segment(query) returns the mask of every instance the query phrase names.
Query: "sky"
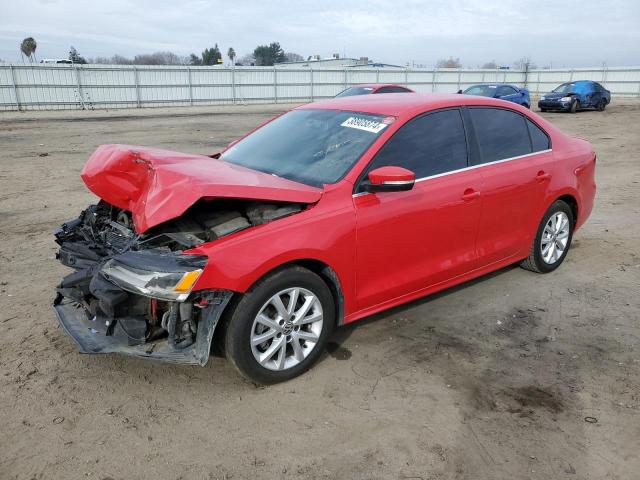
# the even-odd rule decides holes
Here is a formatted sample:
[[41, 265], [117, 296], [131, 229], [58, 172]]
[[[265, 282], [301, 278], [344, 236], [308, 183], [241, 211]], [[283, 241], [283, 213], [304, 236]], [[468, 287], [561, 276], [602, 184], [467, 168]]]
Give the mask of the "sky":
[[118, 54], [130, 57], [143, 53], [170, 51], [180, 55], [200, 54], [204, 48], [217, 43], [224, 54], [232, 46], [239, 58], [259, 45], [278, 41], [285, 51], [299, 53], [305, 57], [316, 54], [327, 57], [334, 53], [351, 57], [367, 56], [373, 61], [401, 65], [411, 64], [432, 67], [440, 58], [459, 57], [464, 67], [475, 67], [494, 60], [500, 65], [511, 65], [521, 57], [528, 57], [540, 67], [637, 66], [640, 62], [640, 0], [582, 1], [482, 0], [423, 1], [405, 0], [384, 1], [374, 0], [269, 1], [249, 0], [210, 1], [206, 0], [116, 0], [102, 1], [80, 0], [0, 0], [0, 61], [20, 62], [19, 44], [24, 37], [33, 36], [37, 42], [36, 58], [66, 58], [72, 44], [85, 58]]

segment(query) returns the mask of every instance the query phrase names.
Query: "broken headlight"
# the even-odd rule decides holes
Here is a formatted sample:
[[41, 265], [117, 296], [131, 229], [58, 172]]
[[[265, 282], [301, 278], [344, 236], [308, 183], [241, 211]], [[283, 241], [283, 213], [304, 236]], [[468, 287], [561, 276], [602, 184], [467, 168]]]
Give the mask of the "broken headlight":
[[200, 276], [207, 261], [207, 256], [192, 255], [147, 251], [131, 251], [119, 255], [107, 261], [101, 270], [102, 275], [108, 280], [126, 291], [164, 300], [182, 302], [187, 299], [193, 287]]

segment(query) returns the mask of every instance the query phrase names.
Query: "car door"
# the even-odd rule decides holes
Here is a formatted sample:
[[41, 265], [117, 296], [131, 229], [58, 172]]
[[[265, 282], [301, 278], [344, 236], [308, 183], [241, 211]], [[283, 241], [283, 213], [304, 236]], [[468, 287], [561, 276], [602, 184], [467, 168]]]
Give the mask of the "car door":
[[538, 223], [545, 207], [543, 201], [554, 167], [553, 157], [548, 136], [541, 128], [520, 113], [507, 109], [484, 107], [468, 107], [479, 148], [479, 157], [473, 160], [477, 165], [482, 178], [482, 210], [478, 229], [477, 248], [480, 267], [529, 251], [531, 238], [531, 231]]
[[595, 83], [588, 83], [585, 87], [585, 94], [587, 102], [586, 106], [591, 107], [595, 107], [599, 104], [601, 97], [601, 91], [597, 88]]
[[379, 151], [367, 167], [362, 178], [366, 178], [366, 173], [376, 168], [389, 165], [401, 166], [415, 172], [417, 180], [412, 190], [400, 192], [365, 193], [357, 189], [353, 199], [357, 224], [356, 277], [358, 309], [365, 309], [444, 281], [474, 268], [476, 262], [475, 239], [480, 213], [481, 178], [476, 169], [468, 169], [468, 151], [465, 130], [460, 110], [456, 108], [428, 113], [412, 120], [399, 129]]

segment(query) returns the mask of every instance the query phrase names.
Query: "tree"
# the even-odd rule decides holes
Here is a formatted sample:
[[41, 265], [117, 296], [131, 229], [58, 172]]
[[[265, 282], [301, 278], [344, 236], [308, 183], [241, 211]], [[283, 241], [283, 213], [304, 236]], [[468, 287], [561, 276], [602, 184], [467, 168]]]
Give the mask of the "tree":
[[526, 56], [521, 58], [513, 63], [514, 68], [520, 70], [526, 70], [535, 69], [537, 68], [536, 64], [531, 61], [530, 57]]
[[189, 65], [196, 66], [202, 65], [202, 59], [195, 54], [194, 53], [190, 53], [189, 60], [188, 59]]
[[150, 54], [141, 54], [134, 57], [133, 63], [137, 65], [181, 65], [185, 63], [185, 60], [181, 57], [171, 52], [157, 52]]
[[263, 66], [272, 66], [276, 63], [280, 63], [285, 61], [285, 53], [278, 42], [273, 42], [269, 45], [263, 45], [256, 47], [253, 53], [256, 65]]
[[110, 58], [110, 63], [120, 65], [132, 65], [133, 61], [130, 59], [121, 55], [116, 54]]
[[236, 63], [236, 66], [253, 66], [256, 64], [256, 60], [253, 54], [246, 54], [238, 59]]
[[448, 59], [441, 59], [437, 62], [436, 67], [439, 68], [460, 68], [463, 66], [462, 65], [459, 58], [448, 57], [450, 58]]
[[68, 58], [75, 64], [86, 64], [87, 62], [85, 58], [79, 55], [77, 51], [74, 46], [71, 46], [70, 49]]
[[291, 52], [286, 52], [285, 55], [285, 61], [288, 62], [300, 62], [304, 61], [304, 57], [301, 55], [297, 53]]
[[483, 64], [481, 68], [484, 69], [497, 69], [498, 67], [497, 63], [494, 60]]
[[227, 55], [233, 64], [235, 65], [234, 58], [235, 60], [236, 54], [235, 50], [231, 47], [228, 50]]
[[215, 65], [221, 62], [222, 56], [217, 44], [217, 42], [214, 47], [210, 48], [206, 48], [202, 53], [202, 65]]
[[36, 61], [35, 52], [37, 47], [37, 43], [33, 37], [26, 37], [22, 42], [20, 46], [21, 54], [26, 55], [30, 62]]

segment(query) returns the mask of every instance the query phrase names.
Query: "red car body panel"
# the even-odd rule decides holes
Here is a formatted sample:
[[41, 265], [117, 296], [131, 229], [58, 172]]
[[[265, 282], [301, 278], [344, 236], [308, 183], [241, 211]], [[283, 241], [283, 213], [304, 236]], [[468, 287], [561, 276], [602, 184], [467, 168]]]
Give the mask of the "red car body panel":
[[111, 204], [132, 212], [134, 224], [139, 234], [154, 226], [181, 215], [200, 198], [242, 198], [260, 200], [274, 200], [304, 203], [316, 203], [322, 195], [322, 190], [261, 172], [217, 160], [208, 156], [175, 152], [153, 148], [122, 145], [102, 145], [92, 155], [85, 166], [81, 175], [85, 183], [92, 192]]
[[[176, 154], [153, 150], [133, 154], [130, 147], [109, 147], [94, 154], [82, 176], [96, 194], [120, 207], [133, 209], [139, 230], [188, 208], [187, 204], [202, 196], [269, 199], [309, 203], [308, 207], [300, 213], [230, 235], [184, 252], [205, 255], [210, 259], [194, 289], [225, 289], [243, 293], [268, 272], [291, 262], [310, 261], [330, 267], [338, 278], [343, 304], [343, 324], [479, 276], [527, 257], [543, 212], [558, 198], [570, 195], [577, 205], [576, 229], [582, 225], [591, 212], [595, 190], [595, 154], [587, 141], [567, 136], [538, 115], [513, 103], [481, 97], [413, 94], [409, 95], [367, 95], [338, 98], [297, 107], [353, 111], [396, 117], [341, 181], [318, 189], [237, 167], [204, 156]], [[493, 164], [478, 165], [453, 172], [417, 180], [412, 190], [398, 192], [354, 193], [360, 176], [377, 151], [401, 127], [417, 115], [434, 110], [466, 105], [492, 106], [517, 111], [544, 129], [551, 139], [551, 149]]]

